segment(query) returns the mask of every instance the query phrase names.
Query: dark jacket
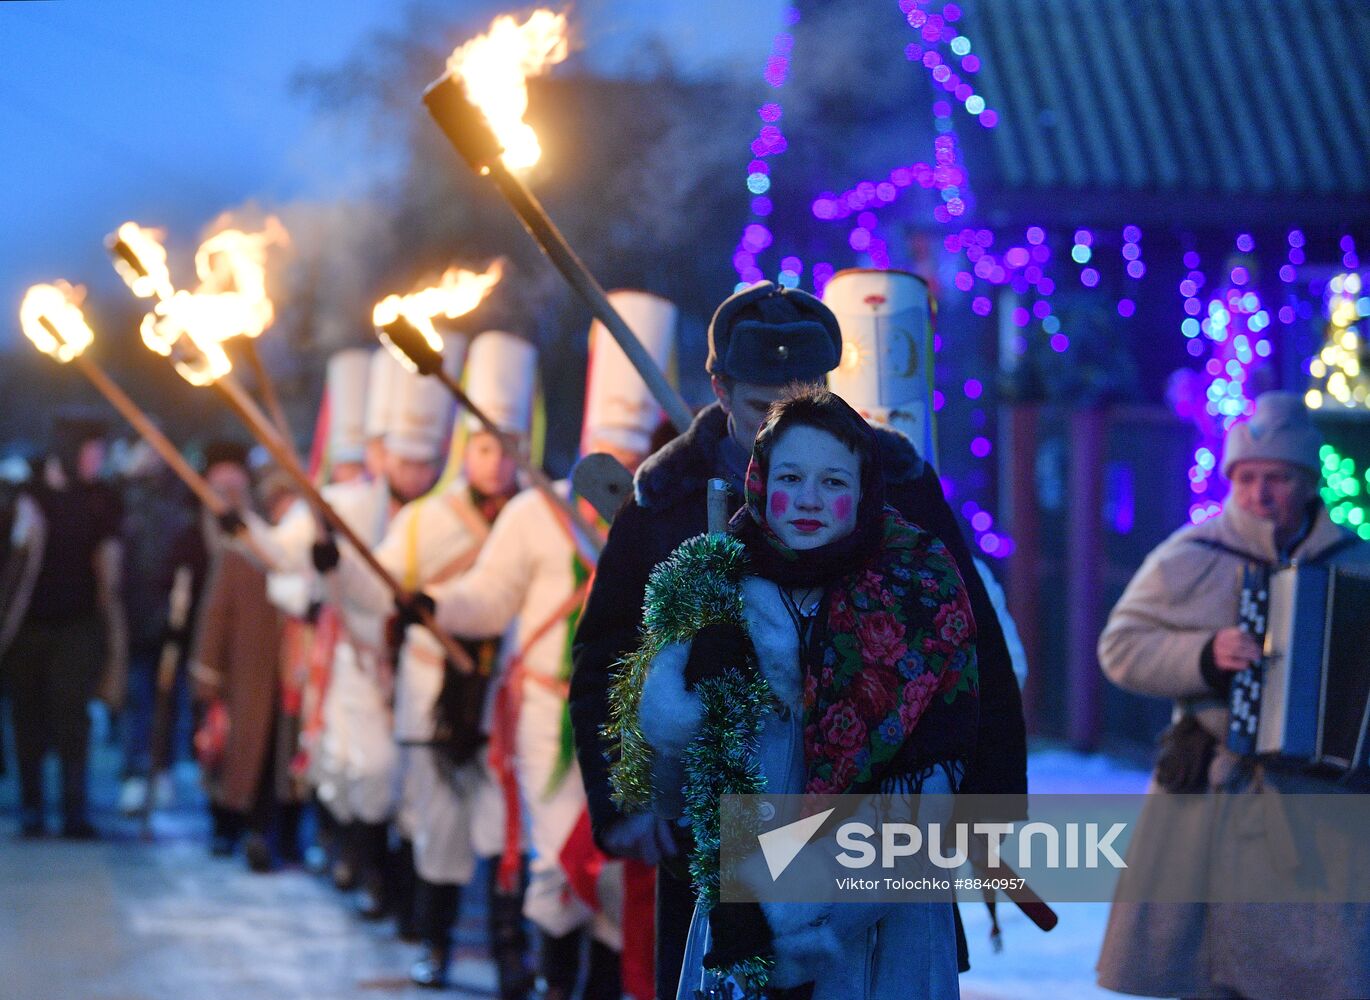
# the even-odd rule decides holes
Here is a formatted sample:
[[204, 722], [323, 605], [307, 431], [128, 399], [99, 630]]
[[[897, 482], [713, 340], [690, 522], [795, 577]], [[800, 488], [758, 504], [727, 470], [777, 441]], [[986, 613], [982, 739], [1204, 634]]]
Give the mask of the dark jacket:
[[125, 483], [125, 511], [121, 533], [124, 545], [123, 594], [128, 619], [130, 651], [156, 657], [167, 637], [169, 600], [177, 567], [188, 564], [194, 576], [196, 592], [204, 578], [208, 560], [196, 514], [182, 486], [167, 469], [159, 469], [155, 473], [137, 477]]

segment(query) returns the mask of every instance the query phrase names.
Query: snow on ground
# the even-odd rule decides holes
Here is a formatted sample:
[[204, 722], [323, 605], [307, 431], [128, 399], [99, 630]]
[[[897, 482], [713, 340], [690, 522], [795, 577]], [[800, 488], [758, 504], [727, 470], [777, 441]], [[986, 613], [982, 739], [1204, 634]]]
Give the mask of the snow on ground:
[[[989, 943], [990, 924], [987, 908], [974, 901], [962, 901], [961, 910], [971, 954], [972, 971], [961, 976], [962, 1000], [1085, 1000], [1121, 996], [1096, 986], [1094, 970], [1109, 910], [1108, 903], [1067, 903], [1054, 905], [1060, 921], [1052, 931], [1044, 934], [1012, 904], [1001, 900], [998, 909], [1004, 950], [994, 954]], [[1082, 754], [1060, 748], [1036, 748], [1029, 757], [1029, 787], [1034, 794], [1141, 793], [1146, 790], [1148, 772], [1102, 754]]]
[[[247, 874], [241, 862], [207, 858], [203, 844], [208, 832], [193, 763], [176, 768], [177, 807], [158, 815], [154, 843], [140, 843], [134, 825], [114, 814], [118, 761], [100, 724], [94, 742], [93, 807], [109, 839], [94, 845], [14, 843], [16, 792], [13, 772], [0, 780], [0, 884], [7, 884], [29, 920], [0, 920], [0, 966], [30, 977], [24, 991], [41, 981], [43, 996], [82, 998], [96, 996], [160, 1000], [183, 996], [240, 1000], [339, 1000], [369, 996], [413, 996], [402, 974], [415, 950], [398, 944], [382, 928], [360, 925], [345, 912], [343, 898], [297, 869], [266, 877]], [[998, 904], [1004, 947], [998, 954], [990, 948], [988, 911], [977, 901], [966, 900], [962, 910], [974, 967], [960, 979], [963, 1000], [1080, 1000], [1118, 996], [1096, 987], [1093, 972], [1108, 913], [1108, 903], [1058, 904], [1059, 926], [1043, 934], [1006, 900]], [[1100, 754], [1087, 755], [1044, 745], [1035, 747], [1028, 762], [1033, 793], [1142, 793], [1148, 776], [1139, 766]], [[478, 898], [462, 920], [457, 975], [464, 987], [445, 996], [488, 996], [493, 973], [484, 957]], [[52, 962], [51, 932], [64, 930], [82, 942], [87, 961]]]

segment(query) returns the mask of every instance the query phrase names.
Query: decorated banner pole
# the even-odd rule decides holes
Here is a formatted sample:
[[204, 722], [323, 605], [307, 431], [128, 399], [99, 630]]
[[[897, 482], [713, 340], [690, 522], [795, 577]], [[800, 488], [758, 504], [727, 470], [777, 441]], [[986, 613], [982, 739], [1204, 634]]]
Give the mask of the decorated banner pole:
[[401, 313], [389, 318], [382, 314], [375, 317], [378, 321], [377, 331], [383, 343], [404, 362], [416, 369], [420, 374], [437, 378], [455, 398], [456, 402], [480, 423], [483, 429], [499, 439], [506, 453], [514, 457], [519, 467], [543, 496], [565, 513], [592, 549], [596, 562], [605, 544], [604, 533], [587, 521], [575, 502], [558, 494], [548, 476], [524, 455], [516, 440], [497, 425], [470, 399], [457, 380], [443, 366], [442, 354], [424, 334]]
[[[603, 288], [580, 259], [535, 196], [504, 162], [505, 148], [482, 109], [469, 99], [464, 78], [450, 71], [428, 87], [422, 99], [451, 144], [477, 174], [489, 177], [550, 261], [612, 335], [661, 404], [671, 422], [682, 434], [692, 422], [692, 411], [608, 299]], [[521, 87], [523, 74], [517, 66], [492, 65], [492, 59], [501, 63], [518, 62], [518, 53], [502, 53], [479, 61], [481, 71], [492, 69], [502, 75], [514, 71]], [[538, 11], [529, 20], [530, 25], [542, 15], [554, 20], [550, 12]], [[467, 48], [484, 39], [479, 39], [453, 54], [454, 61]], [[554, 39], [554, 45], [565, 39]]]

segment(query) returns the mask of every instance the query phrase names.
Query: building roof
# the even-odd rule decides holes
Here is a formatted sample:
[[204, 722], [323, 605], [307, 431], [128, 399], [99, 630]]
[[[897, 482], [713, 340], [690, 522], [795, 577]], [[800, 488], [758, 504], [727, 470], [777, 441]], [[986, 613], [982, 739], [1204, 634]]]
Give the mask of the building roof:
[[1370, 5], [1360, 0], [968, 0], [961, 28], [983, 61], [975, 86], [1000, 116], [998, 126], [977, 139], [987, 142], [997, 189], [1025, 191], [1138, 192], [1169, 201], [1178, 193], [1290, 203], [1306, 211], [1319, 200], [1350, 199], [1362, 210], [1370, 196]]

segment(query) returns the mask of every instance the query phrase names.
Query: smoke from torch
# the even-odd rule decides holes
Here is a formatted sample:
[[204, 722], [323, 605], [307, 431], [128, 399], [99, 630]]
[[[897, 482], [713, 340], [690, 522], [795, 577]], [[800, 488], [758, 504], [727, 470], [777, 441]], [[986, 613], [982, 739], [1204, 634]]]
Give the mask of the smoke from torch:
[[528, 106], [527, 77], [545, 72], [550, 66], [564, 61], [568, 53], [566, 16], [549, 10], [539, 8], [521, 25], [510, 15], [497, 16], [486, 34], [472, 39], [454, 50], [446, 63], [451, 77], [462, 80], [467, 98], [483, 112], [503, 148], [502, 161], [510, 170], [525, 170], [536, 164], [542, 152], [535, 131], [522, 120]]

